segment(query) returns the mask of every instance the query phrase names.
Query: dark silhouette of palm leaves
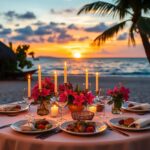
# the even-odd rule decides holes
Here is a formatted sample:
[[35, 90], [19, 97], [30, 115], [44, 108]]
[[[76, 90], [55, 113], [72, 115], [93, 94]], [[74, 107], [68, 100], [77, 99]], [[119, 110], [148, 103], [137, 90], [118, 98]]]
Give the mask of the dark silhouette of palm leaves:
[[125, 18], [126, 16], [130, 17], [130, 19], [117, 24], [103, 32], [102, 34], [95, 38], [93, 45], [94, 44], [95, 44], [99, 46], [104, 43], [109, 39], [110, 39], [125, 27], [127, 21], [132, 21], [132, 23], [129, 29], [129, 46], [131, 42], [133, 46], [134, 44], [135, 46], [135, 41], [134, 34], [136, 31], [137, 33], [139, 29], [145, 34], [149, 37], [150, 37], [150, 18], [140, 16], [141, 14], [140, 10], [143, 9], [145, 13], [146, 12], [149, 10], [150, 10], [150, 2], [148, 2], [145, 0], [143, 0], [143, 2], [140, 0], [132, 0], [132, 2], [128, 3], [127, 0], [116, 0], [115, 3], [116, 4], [107, 3], [109, 2], [100, 1], [88, 4], [82, 7], [78, 13], [78, 15], [82, 13], [88, 13], [104, 15], [113, 15], [111, 16], [116, 17], [118, 16], [120, 20], [126, 19]]
[[94, 42], [96, 45], [100, 45], [104, 43], [106, 40], [110, 39], [115, 35], [121, 30], [125, 27], [126, 23], [128, 20], [127, 20], [125, 21], [124, 21], [115, 25], [110, 28], [106, 30], [100, 35], [96, 38], [95, 38]]

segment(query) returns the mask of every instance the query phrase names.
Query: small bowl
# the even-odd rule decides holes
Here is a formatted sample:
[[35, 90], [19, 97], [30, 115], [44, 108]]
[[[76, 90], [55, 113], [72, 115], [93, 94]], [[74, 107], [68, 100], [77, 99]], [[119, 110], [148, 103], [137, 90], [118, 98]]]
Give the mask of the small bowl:
[[94, 113], [89, 111], [83, 111], [79, 112], [72, 112], [71, 115], [73, 120], [92, 120], [94, 116]]

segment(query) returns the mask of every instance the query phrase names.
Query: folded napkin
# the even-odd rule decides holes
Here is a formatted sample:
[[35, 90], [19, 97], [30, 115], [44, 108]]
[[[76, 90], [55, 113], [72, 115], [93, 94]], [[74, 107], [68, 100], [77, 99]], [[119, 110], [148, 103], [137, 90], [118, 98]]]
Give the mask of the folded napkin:
[[128, 127], [134, 127], [138, 129], [143, 128], [149, 125], [150, 123], [150, 119], [146, 118], [140, 118], [142, 119], [138, 119], [129, 125]]
[[34, 123], [27, 123], [25, 124], [20, 127], [22, 131], [34, 131], [35, 129], [34, 125], [32, 124]]
[[135, 109], [139, 110], [137, 109], [142, 110], [150, 110], [150, 104], [148, 103], [144, 103], [138, 104], [140, 103], [135, 104], [137, 103], [133, 103], [134, 106], [128, 107], [132, 109]]

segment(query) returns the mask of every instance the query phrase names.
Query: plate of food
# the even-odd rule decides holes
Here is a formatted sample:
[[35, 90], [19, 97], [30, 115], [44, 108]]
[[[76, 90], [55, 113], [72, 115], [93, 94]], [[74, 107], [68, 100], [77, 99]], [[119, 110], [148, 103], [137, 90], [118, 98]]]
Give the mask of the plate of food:
[[91, 121], [68, 121], [63, 123], [60, 125], [61, 131], [62, 129], [65, 133], [66, 132], [70, 134], [79, 135], [87, 136], [85, 135], [94, 135], [99, 133], [103, 133], [107, 128], [107, 126], [103, 123]]
[[150, 130], [150, 119], [148, 118], [141, 118], [125, 117], [117, 117], [119, 118], [114, 118], [109, 121], [110, 124], [114, 127], [115, 127], [125, 130], [133, 131], [137, 131]]
[[23, 104], [12, 104], [4, 105], [0, 106], [0, 113], [7, 114], [12, 114], [21, 112], [26, 111], [29, 109], [29, 104], [25, 104], [21, 103]]
[[56, 121], [44, 119], [37, 119], [33, 120], [32, 122], [30, 122], [27, 120], [21, 120], [12, 124], [11, 127], [14, 131], [16, 131], [22, 133], [30, 134], [41, 133], [53, 130], [57, 128], [58, 126]]
[[122, 109], [132, 112], [136, 112], [139, 113], [142, 112], [140, 113], [144, 112], [142, 113], [146, 112], [150, 112], [150, 104], [148, 103], [141, 103], [131, 102], [127, 102], [123, 104]]

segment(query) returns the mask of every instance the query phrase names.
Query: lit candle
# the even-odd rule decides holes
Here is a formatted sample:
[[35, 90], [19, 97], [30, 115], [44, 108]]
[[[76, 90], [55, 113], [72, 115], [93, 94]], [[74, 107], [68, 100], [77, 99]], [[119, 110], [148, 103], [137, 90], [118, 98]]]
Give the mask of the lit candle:
[[88, 90], [88, 69], [86, 69], [85, 73], [86, 71], [85, 76], [85, 81], [86, 79], [85, 85], [85, 89]]
[[52, 117], [56, 117], [58, 114], [58, 106], [54, 104], [51, 108], [51, 115]]
[[57, 73], [58, 72], [54, 71], [54, 91], [56, 95], [57, 93]]
[[94, 105], [90, 106], [89, 105], [88, 110], [94, 113], [96, 113], [97, 107]]
[[64, 83], [67, 83], [67, 64], [68, 63], [64, 62]]
[[41, 67], [42, 66], [38, 65], [38, 80], [39, 90], [41, 91], [42, 90], [41, 81]]
[[32, 75], [28, 74], [28, 98], [32, 97], [31, 96], [31, 76]]
[[99, 74], [100, 73], [96, 72], [96, 92], [98, 92], [99, 88]]

